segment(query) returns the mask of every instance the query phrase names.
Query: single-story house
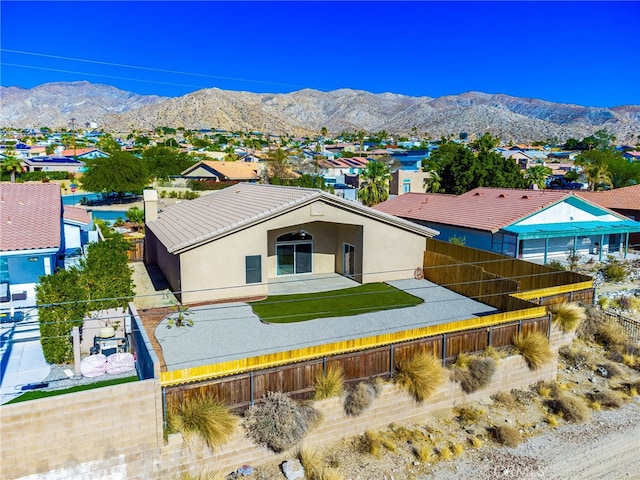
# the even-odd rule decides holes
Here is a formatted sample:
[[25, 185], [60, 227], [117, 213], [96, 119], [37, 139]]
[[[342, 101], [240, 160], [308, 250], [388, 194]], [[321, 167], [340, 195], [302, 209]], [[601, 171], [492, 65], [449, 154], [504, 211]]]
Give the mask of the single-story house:
[[[614, 211], [632, 220], [640, 222], [640, 185], [635, 185], [603, 191], [584, 191], [576, 192], [576, 195], [592, 203]], [[629, 234], [629, 240], [628, 245], [632, 248], [640, 251], [640, 232]]]
[[449, 242], [454, 238], [463, 239], [467, 246], [523, 259], [547, 262], [549, 257], [561, 257], [574, 250], [579, 254], [603, 255], [609, 252], [621, 252], [626, 255], [629, 243], [629, 234], [640, 231], [640, 223], [584, 199], [569, 191], [492, 188], [477, 188], [460, 195], [425, 194], [411, 193], [400, 196], [377, 205], [374, 209], [412, 221], [439, 231], [438, 239]]
[[257, 164], [252, 162], [228, 161], [209, 161], [205, 160], [197, 163], [182, 172], [182, 177], [193, 179], [212, 179], [218, 181], [227, 181], [254, 182], [260, 179]]
[[64, 245], [62, 234], [62, 203], [59, 185], [51, 183], [3, 183], [0, 187], [0, 283], [8, 283], [11, 293], [33, 292], [34, 287], [39, 281], [40, 276], [51, 274], [55, 270]]
[[35, 172], [39, 171], [52, 172], [56, 172], [65, 171], [71, 173], [80, 173], [84, 171], [85, 166], [83, 162], [74, 158], [60, 157], [54, 157], [45, 156], [41, 157], [36, 157], [26, 158], [21, 161], [26, 172]]
[[145, 255], [147, 263], [158, 265], [172, 288], [185, 303], [263, 296], [267, 294], [270, 280], [288, 276], [293, 280], [313, 274], [337, 273], [364, 283], [392, 280], [413, 277], [416, 268], [422, 266], [426, 239], [438, 235], [437, 231], [349, 201], [321, 190], [248, 183], [241, 183], [196, 199], [164, 208], [157, 219], [157, 207], [153, 201], [146, 201]]
[[68, 149], [60, 151], [60, 156], [70, 158], [76, 158], [82, 160], [98, 158], [106, 158], [110, 156], [108, 154], [96, 148], [79, 148], [75, 149]]

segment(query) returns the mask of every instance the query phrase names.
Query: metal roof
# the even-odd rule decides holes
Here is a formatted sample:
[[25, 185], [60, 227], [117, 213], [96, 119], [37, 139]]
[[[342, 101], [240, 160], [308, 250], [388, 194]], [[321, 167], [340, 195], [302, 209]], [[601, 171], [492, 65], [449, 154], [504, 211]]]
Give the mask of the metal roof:
[[372, 209], [317, 189], [245, 183], [241, 183], [222, 190], [188, 201], [165, 208], [160, 214], [157, 220], [150, 222], [146, 226], [171, 253], [180, 253], [203, 244], [319, 200], [325, 203], [428, 237], [438, 235], [437, 231]]

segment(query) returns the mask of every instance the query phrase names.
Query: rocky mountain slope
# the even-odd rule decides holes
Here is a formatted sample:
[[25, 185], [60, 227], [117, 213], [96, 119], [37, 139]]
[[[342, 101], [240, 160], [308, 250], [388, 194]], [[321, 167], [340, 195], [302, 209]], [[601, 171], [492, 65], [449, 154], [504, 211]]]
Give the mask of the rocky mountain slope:
[[198, 128], [219, 128], [227, 130], [255, 130], [274, 133], [292, 133], [296, 135], [314, 135], [324, 126], [331, 132], [364, 130], [370, 132], [409, 133], [413, 131], [433, 137], [466, 132], [472, 135], [489, 131], [505, 140], [521, 142], [558, 136], [561, 141], [569, 137], [582, 138], [600, 129], [606, 129], [616, 135], [619, 141], [635, 144], [640, 133], [640, 106], [625, 106], [610, 108], [598, 108], [549, 102], [542, 100], [473, 92], [436, 98], [407, 96], [390, 93], [377, 94], [348, 89], [325, 92], [307, 89], [285, 94], [259, 94], [237, 91], [226, 91], [215, 88], [201, 90], [176, 98], [138, 95], [118, 90], [113, 87], [82, 82], [45, 84], [29, 90], [13, 87], [1, 88], [2, 102], [0, 120], [1, 126], [67, 126], [73, 116], [79, 124], [93, 120], [108, 131], [127, 131], [131, 129], [149, 129], [159, 126]]

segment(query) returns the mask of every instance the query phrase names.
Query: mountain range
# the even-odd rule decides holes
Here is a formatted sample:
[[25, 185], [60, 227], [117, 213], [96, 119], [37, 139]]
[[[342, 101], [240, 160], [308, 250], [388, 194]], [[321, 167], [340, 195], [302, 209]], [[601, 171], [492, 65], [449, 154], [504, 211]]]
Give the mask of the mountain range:
[[109, 133], [152, 129], [159, 126], [271, 132], [275, 134], [316, 135], [325, 126], [330, 133], [362, 130], [368, 132], [386, 131], [391, 134], [427, 134], [433, 138], [466, 132], [471, 135], [488, 131], [506, 141], [523, 142], [557, 137], [561, 141], [571, 137], [580, 139], [604, 128], [615, 135], [618, 141], [635, 144], [640, 133], [640, 105], [600, 108], [550, 102], [537, 99], [473, 92], [437, 97], [414, 97], [390, 93], [375, 94], [360, 90], [343, 89], [326, 92], [308, 89], [282, 94], [265, 94], [222, 90], [215, 88], [201, 90], [174, 98], [137, 94], [120, 90], [112, 86], [82, 82], [58, 82], [44, 84], [28, 89], [17, 87], [0, 87], [0, 127], [70, 127], [72, 120], [79, 127], [94, 123]]

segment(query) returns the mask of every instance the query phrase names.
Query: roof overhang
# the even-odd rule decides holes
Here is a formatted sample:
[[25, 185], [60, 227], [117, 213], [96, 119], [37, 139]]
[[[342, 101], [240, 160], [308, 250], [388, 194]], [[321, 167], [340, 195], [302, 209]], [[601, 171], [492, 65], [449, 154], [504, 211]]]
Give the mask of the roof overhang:
[[535, 225], [519, 225], [506, 227], [500, 230], [501, 232], [516, 235], [521, 239], [535, 239], [561, 237], [567, 237], [614, 234], [640, 232], [640, 222], [636, 222], [631, 220], [616, 222], [602, 222], [592, 221], [569, 223], [539, 224]]

